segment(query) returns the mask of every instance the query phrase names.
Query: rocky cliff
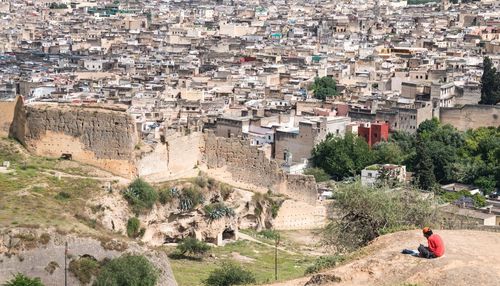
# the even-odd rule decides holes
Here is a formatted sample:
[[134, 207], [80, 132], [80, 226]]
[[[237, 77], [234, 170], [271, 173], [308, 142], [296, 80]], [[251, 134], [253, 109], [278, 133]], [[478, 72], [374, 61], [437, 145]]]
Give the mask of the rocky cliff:
[[[152, 250], [133, 242], [126, 242], [110, 239], [97, 239], [89, 237], [81, 237], [71, 234], [59, 233], [53, 230], [33, 229], [0, 229], [0, 284], [12, 278], [13, 274], [20, 272], [32, 277], [40, 277], [45, 286], [57, 286], [64, 285], [64, 263], [65, 243], [68, 242], [68, 264], [74, 259], [81, 257], [92, 257], [98, 261], [115, 258], [127, 253], [143, 255], [154, 264], [160, 274], [158, 286], [173, 286], [177, 285], [166, 254], [163, 252]], [[81, 285], [80, 281], [68, 270], [68, 285]]]

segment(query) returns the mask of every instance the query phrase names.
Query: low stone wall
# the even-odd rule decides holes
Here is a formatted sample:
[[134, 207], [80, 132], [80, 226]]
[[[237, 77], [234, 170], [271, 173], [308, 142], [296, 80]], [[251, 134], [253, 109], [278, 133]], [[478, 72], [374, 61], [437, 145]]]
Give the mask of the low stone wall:
[[496, 127], [500, 126], [500, 106], [482, 105], [463, 105], [465, 106], [454, 108], [440, 108], [440, 121], [444, 124], [450, 124], [461, 131], [465, 131], [469, 129], [475, 129], [481, 127]]
[[285, 173], [280, 167], [276, 161], [266, 158], [265, 153], [254, 146], [250, 146], [248, 141], [235, 138], [229, 138], [217, 137], [211, 132], [205, 133], [205, 143], [203, 153], [203, 161], [209, 169], [223, 169], [231, 175], [232, 180], [243, 183], [253, 185], [260, 189], [264, 188], [279, 193], [284, 194], [293, 199], [315, 205], [317, 198], [317, 189], [314, 177], [301, 175], [290, 175]]

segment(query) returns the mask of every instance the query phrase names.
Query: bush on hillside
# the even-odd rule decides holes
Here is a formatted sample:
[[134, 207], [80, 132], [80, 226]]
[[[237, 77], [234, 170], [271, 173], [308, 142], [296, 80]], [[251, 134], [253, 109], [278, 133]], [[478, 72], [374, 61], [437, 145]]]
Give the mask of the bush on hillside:
[[256, 282], [255, 276], [252, 272], [245, 270], [240, 266], [233, 263], [225, 262], [222, 265], [222, 266], [212, 271], [209, 276], [204, 282], [204, 286], [221, 286], [244, 285], [254, 283]]
[[212, 221], [220, 219], [224, 217], [231, 217], [235, 215], [235, 213], [233, 209], [227, 206], [223, 203], [221, 202], [217, 202], [219, 203], [214, 203], [207, 205], [203, 208], [205, 215], [210, 221]]
[[178, 253], [182, 256], [187, 255], [185, 254], [196, 255], [203, 255], [208, 252], [211, 248], [208, 244], [202, 241], [197, 240], [196, 238], [188, 237], [183, 240], [177, 245], [176, 249]]
[[304, 171], [304, 175], [311, 175], [315, 177], [316, 182], [322, 182], [330, 180], [330, 177], [323, 169], [319, 168], [310, 168], [305, 170]]
[[128, 237], [133, 238], [139, 237], [143, 235], [144, 231], [144, 229], [141, 229], [140, 226], [140, 222], [138, 218], [136, 217], [132, 217], [128, 219], [127, 224], [127, 233]]
[[202, 194], [198, 188], [194, 187], [189, 187], [191, 188], [185, 188], [180, 195], [179, 200], [179, 209], [182, 211], [191, 211], [204, 202], [204, 198]]
[[133, 255], [126, 255], [113, 259], [103, 266], [93, 286], [121, 286], [125, 285], [134, 286], [154, 286], [158, 280], [158, 272], [149, 260], [143, 256]]
[[45, 285], [41, 282], [40, 278], [31, 278], [21, 273], [17, 273], [12, 279], [3, 284], [5, 286], [43, 286]]
[[85, 285], [91, 282], [93, 276], [95, 276], [98, 274], [100, 265], [99, 262], [92, 258], [88, 257], [81, 257], [81, 258], [70, 261], [68, 269], [70, 273], [72, 273], [81, 283]]
[[361, 186], [358, 181], [356, 183], [344, 186], [339, 189], [336, 195], [336, 200], [332, 206], [334, 208], [338, 218], [331, 221], [326, 228], [324, 235], [325, 242], [341, 251], [349, 251], [365, 245], [377, 237], [391, 230], [405, 229], [411, 226], [421, 227], [435, 221], [435, 213], [432, 208], [432, 201], [423, 198], [422, 193], [414, 190], [400, 191], [392, 191], [382, 188], [370, 188]]
[[151, 209], [158, 198], [158, 194], [154, 188], [150, 184], [139, 178], [130, 184], [123, 194], [125, 198], [132, 207], [135, 213], [140, 213]]
[[332, 255], [334, 256], [322, 256], [315, 260], [314, 264], [305, 269], [305, 274], [311, 274], [319, 272], [322, 270], [335, 267], [336, 266], [340, 263], [344, 261], [345, 257], [337, 255]]

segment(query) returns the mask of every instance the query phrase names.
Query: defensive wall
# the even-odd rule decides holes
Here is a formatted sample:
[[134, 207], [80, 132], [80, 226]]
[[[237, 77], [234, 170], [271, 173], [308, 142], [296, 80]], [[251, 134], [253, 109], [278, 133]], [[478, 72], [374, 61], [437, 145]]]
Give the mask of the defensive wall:
[[465, 105], [461, 107], [446, 108], [441, 106], [440, 110], [440, 121], [444, 124], [450, 124], [461, 131], [465, 131], [469, 129], [475, 129], [481, 127], [496, 127], [500, 126], [500, 106], [484, 105]]
[[0, 136], [3, 137], [7, 137], [9, 134], [9, 130], [14, 118], [15, 109], [16, 105], [19, 100], [23, 100], [19, 97], [15, 99], [17, 100], [11, 101], [0, 101]]
[[156, 143], [151, 152], [143, 153], [137, 162], [138, 175], [150, 181], [159, 181], [189, 176], [193, 176], [192, 171], [196, 172], [195, 167], [200, 164], [202, 157], [201, 151], [204, 143], [203, 132], [193, 132], [187, 135], [177, 132], [165, 137], [165, 142]]
[[51, 105], [34, 105], [26, 106], [18, 102], [15, 111], [15, 117], [10, 129], [10, 136], [16, 138], [31, 152], [37, 155], [58, 158], [65, 154], [71, 154], [72, 159], [107, 170], [118, 175], [126, 177], [133, 177], [136, 173], [136, 168], [134, 162], [134, 148], [137, 142], [137, 136], [134, 120], [123, 111], [100, 108], [90, 107]]
[[276, 161], [268, 159], [265, 155], [264, 151], [259, 150], [257, 146], [252, 146], [245, 140], [238, 138], [229, 138], [217, 137], [210, 131], [205, 134], [205, 146], [203, 152], [203, 161], [209, 169], [225, 168], [225, 171], [229, 173], [234, 181], [252, 185], [262, 188], [269, 189], [277, 193], [283, 194], [295, 200], [305, 202], [311, 205], [316, 205], [317, 193], [316, 183], [313, 176], [295, 175], [286, 174]]

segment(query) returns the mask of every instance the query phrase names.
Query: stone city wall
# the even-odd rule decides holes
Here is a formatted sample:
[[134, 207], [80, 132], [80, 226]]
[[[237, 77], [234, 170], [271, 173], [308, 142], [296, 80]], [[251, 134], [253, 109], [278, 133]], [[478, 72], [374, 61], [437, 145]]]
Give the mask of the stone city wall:
[[496, 127], [500, 126], [500, 106], [482, 105], [464, 105], [463, 107], [451, 108], [446, 108], [442, 107], [440, 110], [440, 121], [444, 124], [450, 124], [461, 131], [465, 131], [469, 129], [475, 129], [481, 127]]
[[0, 101], [0, 136], [3, 137], [7, 137], [9, 134], [9, 130], [14, 118], [15, 108], [18, 100], [23, 100], [19, 97], [14, 101]]
[[152, 151], [147, 153], [143, 154], [137, 163], [139, 177], [145, 177], [146, 180], [155, 181], [167, 180], [194, 175], [189, 173], [201, 162], [202, 157], [201, 150], [203, 146], [203, 142], [204, 138], [202, 132], [193, 132], [188, 135], [184, 135], [181, 133], [176, 133], [166, 137], [164, 143], [158, 143], [154, 146]]
[[286, 195], [295, 200], [305, 202], [311, 205], [315, 205], [317, 197], [317, 189], [314, 177], [301, 175], [290, 175], [285, 173], [281, 168], [276, 161], [266, 158], [265, 153], [254, 146], [250, 146], [247, 141], [237, 138], [229, 138], [217, 137], [211, 132], [205, 133], [205, 147], [203, 151], [203, 161], [209, 169], [223, 169], [230, 174], [233, 181], [240, 182], [258, 187], [260, 189], [268, 189]]
[[54, 157], [59, 157], [63, 154], [72, 154], [72, 159], [107, 170], [120, 176], [131, 177], [136, 174], [136, 168], [134, 162], [134, 148], [137, 142], [137, 136], [134, 121], [124, 112], [99, 108], [93, 108], [70, 106], [61, 106], [39, 105], [27, 106], [17, 105], [15, 119], [12, 125], [10, 135], [20, 141], [29, 151], [41, 156]]
[[310, 229], [318, 229], [324, 227], [327, 221], [326, 211], [326, 207], [322, 205], [313, 206], [307, 203], [298, 201], [286, 200], [282, 204], [276, 217], [273, 223], [274, 228], [278, 230], [287, 230]]

